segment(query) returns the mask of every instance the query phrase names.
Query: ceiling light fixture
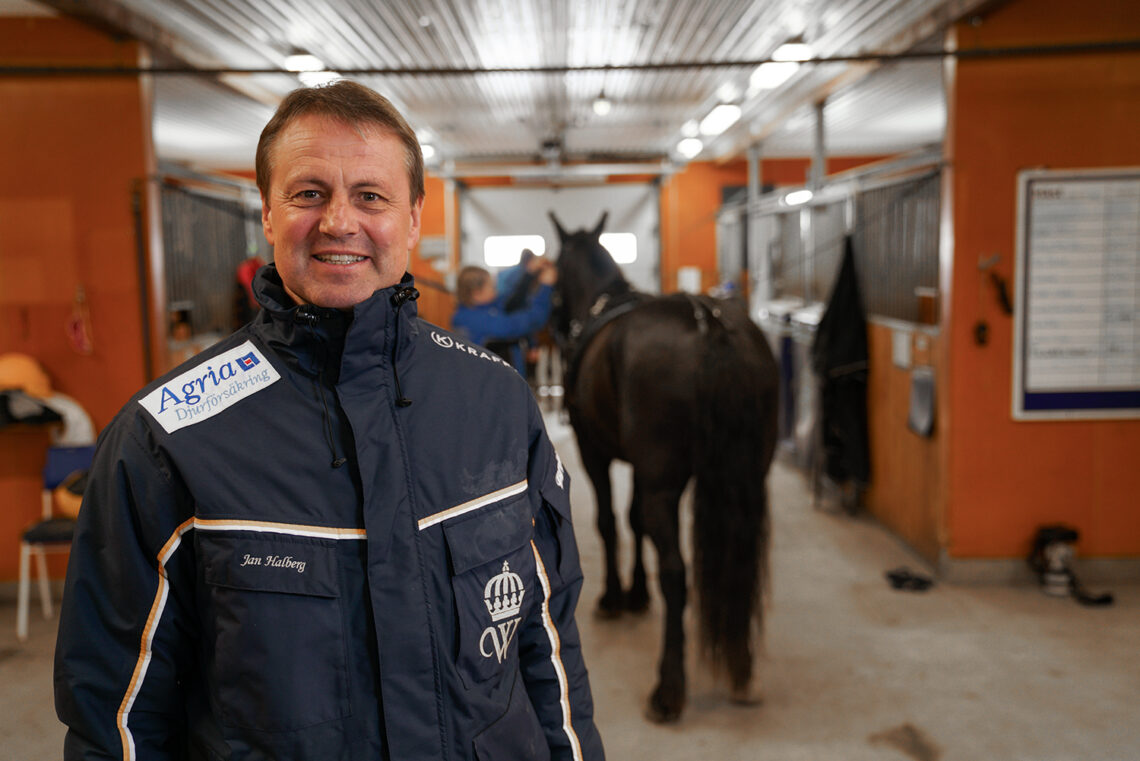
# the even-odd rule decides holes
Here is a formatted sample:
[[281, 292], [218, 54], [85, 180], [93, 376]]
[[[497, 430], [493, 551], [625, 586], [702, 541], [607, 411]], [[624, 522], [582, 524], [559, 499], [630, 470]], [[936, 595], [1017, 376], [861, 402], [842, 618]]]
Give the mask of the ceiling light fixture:
[[772, 62], [762, 64], [755, 69], [749, 78], [749, 91], [753, 93], [760, 90], [775, 89], [792, 77], [798, 69], [801, 62], [809, 60], [814, 56], [809, 45], [799, 42], [789, 42], [781, 45], [771, 54]]
[[297, 52], [286, 57], [284, 65], [287, 70], [295, 72], [320, 71], [325, 70], [325, 65], [323, 61], [317, 57], [310, 54]]
[[700, 133], [707, 136], [719, 135], [738, 120], [741, 115], [741, 109], [739, 105], [722, 103], [713, 108], [699, 124]]
[[726, 81], [719, 86], [716, 92], [719, 100], [725, 102], [733, 102], [739, 99], [741, 94], [740, 89], [734, 81]]
[[285, 59], [284, 65], [287, 70], [297, 73], [298, 78], [306, 87], [315, 87], [327, 84], [341, 78], [340, 72], [326, 70], [326, 66], [322, 59], [297, 49]]
[[810, 46], [802, 42], [793, 41], [782, 44], [773, 52], [772, 57], [773, 61], [787, 62], [791, 61], [802, 62], [810, 60], [813, 54]]
[[606, 97], [603, 90], [593, 102], [592, 107], [595, 114], [601, 117], [603, 117], [609, 114], [612, 108], [612, 103]]
[[682, 125], [680, 132], [681, 131], [682, 136], [692, 138], [697, 137], [700, 133], [699, 124], [696, 119], [690, 119]]
[[421, 144], [421, 153], [425, 163], [430, 161], [436, 156], [436, 149], [430, 144]]
[[692, 159], [702, 151], [704, 146], [700, 139], [693, 137], [681, 139], [677, 145], [677, 152], [686, 159]]
[[809, 188], [788, 192], [783, 198], [783, 202], [789, 206], [796, 206], [804, 204], [811, 200], [814, 194]]

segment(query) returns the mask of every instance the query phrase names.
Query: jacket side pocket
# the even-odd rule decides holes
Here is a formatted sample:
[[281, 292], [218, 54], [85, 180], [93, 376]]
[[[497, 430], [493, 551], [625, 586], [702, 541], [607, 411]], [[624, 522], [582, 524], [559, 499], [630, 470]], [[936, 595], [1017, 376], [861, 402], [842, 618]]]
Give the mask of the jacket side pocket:
[[527, 694], [521, 675], [515, 677], [507, 712], [472, 740], [477, 761], [497, 761], [501, 759], [517, 759], [529, 761], [547, 761], [551, 758], [550, 749], [540, 723]]
[[517, 667], [518, 649], [517, 631], [541, 592], [538, 587], [534, 557], [530, 544], [533, 526], [528, 498], [525, 494], [506, 502], [482, 509], [472, 515], [444, 523], [443, 528], [451, 560], [452, 583], [459, 633], [456, 667], [467, 687], [489, 680]]

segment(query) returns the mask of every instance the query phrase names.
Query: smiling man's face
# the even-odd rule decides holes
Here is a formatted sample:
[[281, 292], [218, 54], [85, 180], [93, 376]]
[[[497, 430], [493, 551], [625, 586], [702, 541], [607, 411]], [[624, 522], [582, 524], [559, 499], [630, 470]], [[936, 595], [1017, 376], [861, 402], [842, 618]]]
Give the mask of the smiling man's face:
[[369, 125], [354, 127], [322, 115], [305, 115], [286, 126], [273, 150], [269, 191], [262, 198], [262, 220], [266, 238], [273, 247], [276, 266], [288, 293], [296, 302], [346, 310], [370, 297], [374, 291], [397, 284], [406, 270], [409, 253], [419, 239], [423, 199], [412, 200], [403, 144], [395, 134]]

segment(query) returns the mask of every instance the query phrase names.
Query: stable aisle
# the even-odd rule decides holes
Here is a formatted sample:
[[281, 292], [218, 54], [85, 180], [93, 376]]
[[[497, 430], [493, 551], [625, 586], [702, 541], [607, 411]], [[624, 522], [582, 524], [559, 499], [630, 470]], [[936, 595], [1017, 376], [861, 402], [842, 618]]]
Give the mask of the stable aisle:
[[[777, 461], [768, 480], [772, 514], [771, 578], [764, 653], [757, 672], [763, 704], [745, 708], [729, 702], [727, 685], [714, 682], [697, 657], [691, 614], [687, 620], [689, 703], [679, 724], [659, 727], [643, 718], [644, 703], [655, 682], [663, 604], [652, 580], [653, 603], [648, 615], [607, 621], [592, 616], [601, 588], [601, 549], [594, 523], [593, 492], [578, 460], [571, 430], [547, 415], [549, 431], [572, 478], [572, 503], [586, 580], [578, 616], [594, 693], [597, 720], [610, 761], [906, 761], [1135, 761], [1140, 745], [1140, 659], [1136, 646], [1140, 623], [1140, 585], [1112, 585], [1117, 604], [1103, 609], [1084, 608], [1071, 600], [1045, 597], [1036, 586], [949, 586], [937, 583], [927, 592], [893, 591], [883, 574], [902, 565], [927, 576], [930, 570], [896, 538], [869, 518], [854, 518], [813, 508], [802, 472]], [[630, 485], [629, 468], [620, 464], [613, 469], [619, 524], [624, 531], [623, 568], [628, 569], [630, 536], [624, 521]]]

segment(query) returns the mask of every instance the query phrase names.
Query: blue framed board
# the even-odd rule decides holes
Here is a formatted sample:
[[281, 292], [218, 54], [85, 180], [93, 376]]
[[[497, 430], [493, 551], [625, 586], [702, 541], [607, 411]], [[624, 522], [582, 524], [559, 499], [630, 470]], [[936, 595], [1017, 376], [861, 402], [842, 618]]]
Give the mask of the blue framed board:
[[1015, 312], [1013, 415], [1015, 420], [1122, 418], [1140, 418], [1140, 168], [1076, 170], [1035, 170], [1019, 172]]

